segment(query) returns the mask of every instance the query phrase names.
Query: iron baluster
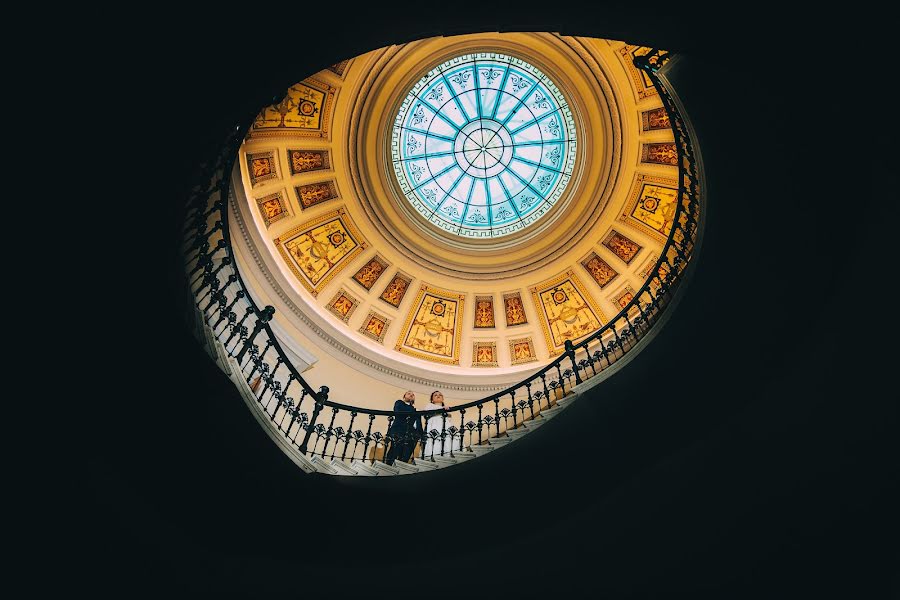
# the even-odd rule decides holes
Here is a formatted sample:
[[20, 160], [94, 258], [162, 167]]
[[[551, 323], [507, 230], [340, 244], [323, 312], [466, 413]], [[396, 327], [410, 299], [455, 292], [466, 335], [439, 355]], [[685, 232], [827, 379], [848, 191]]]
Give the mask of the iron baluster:
[[564, 381], [560, 363], [558, 361], [555, 366], [556, 366], [558, 377], [557, 381], [561, 384], [561, 396], [559, 397], [565, 396], [566, 392], [565, 391], [565, 381]]
[[479, 440], [478, 444], [481, 445], [483, 441], [482, 436], [483, 422], [482, 415], [482, 411], [483, 405], [481, 404], [477, 404], [478, 412], [478, 417], [477, 428], [478, 432]]
[[[325, 433], [325, 442], [322, 453], [322, 458], [325, 459], [325, 455], [327, 452], [328, 445], [334, 433], [334, 423], [339, 410], [337, 407], [332, 407], [332, 416], [329, 424], [327, 429]], [[337, 444], [337, 440], [335, 440], [335, 447]]]
[[255, 338], [262, 330], [274, 314], [275, 310], [273, 306], [267, 305], [257, 316], [257, 320], [252, 333], [249, 338], [245, 341], [243, 346], [236, 358], [237, 362], [240, 363], [244, 355]]
[[535, 417], [533, 405], [533, 398], [531, 390], [531, 382], [529, 381], [525, 383], [528, 396], [528, 404], [532, 421]]
[[[343, 461], [345, 460], [346, 454], [350, 439], [350, 432], [352, 432], [354, 423], [358, 413], [355, 411], [351, 411], [351, 419], [348, 428], [348, 434], [345, 441], [344, 448], [341, 455], [340, 460]], [[355, 453], [355, 446], [354, 451]]]
[[367, 431], [364, 438], [365, 442], [362, 460], [364, 463], [368, 455], [368, 451], [369, 445], [372, 439], [371, 434], [373, 423], [375, 419], [375, 415], [370, 413]]
[[550, 400], [550, 396], [546, 380], [546, 376], [543, 371], [540, 376], [542, 383], [544, 394], [547, 400], [547, 408], [550, 408], [551, 404]]
[[581, 377], [579, 376], [577, 363], [576, 363], [574, 346], [570, 339], [566, 339], [564, 342], [565, 351], [569, 358], [572, 364], [572, 368], [575, 376], [576, 385], [582, 383]]
[[323, 406], [323, 402], [327, 400], [329, 388], [326, 386], [322, 386], [319, 391], [318, 398], [315, 398], [315, 406], [312, 417], [306, 429], [306, 433], [303, 441], [299, 449], [302, 453], [306, 454], [308, 446], [309, 439]]

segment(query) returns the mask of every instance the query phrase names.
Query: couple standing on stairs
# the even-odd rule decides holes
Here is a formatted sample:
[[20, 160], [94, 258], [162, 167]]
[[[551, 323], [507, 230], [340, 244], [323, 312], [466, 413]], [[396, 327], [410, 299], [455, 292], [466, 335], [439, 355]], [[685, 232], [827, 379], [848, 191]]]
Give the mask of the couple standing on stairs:
[[[385, 464], [392, 465], [396, 459], [409, 463], [419, 441], [424, 438], [424, 455], [425, 459], [441, 455], [441, 449], [445, 455], [461, 448], [461, 431], [458, 438], [452, 438], [447, 432], [442, 442], [441, 435], [450, 426], [449, 419], [446, 423], [442, 412], [429, 417], [423, 430], [420, 417], [414, 414], [415, 393], [411, 390], [404, 393], [402, 400], [396, 400], [394, 407], [395, 417], [387, 432], [390, 446], [385, 456]], [[431, 393], [430, 401], [423, 410], [438, 410], [446, 412], [448, 408], [444, 402], [443, 394], [439, 390]]]

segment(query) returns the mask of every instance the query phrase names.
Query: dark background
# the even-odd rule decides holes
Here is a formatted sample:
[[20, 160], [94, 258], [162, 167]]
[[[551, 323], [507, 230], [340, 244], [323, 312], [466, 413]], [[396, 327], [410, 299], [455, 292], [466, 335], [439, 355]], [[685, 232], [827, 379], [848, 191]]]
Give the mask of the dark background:
[[[371, 5], [347, 23], [333, 20], [354, 10], [344, 5], [254, 6], [220, 17], [180, 12], [146, 14], [130, 28], [108, 31], [100, 43], [111, 63], [100, 65], [111, 91], [105, 104], [109, 189], [80, 244], [96, 255], [94, 266], [76, 284], [105, 290], [91, 300], [99, 310], [85, 355], [101, 366], [79, 380], [94, 391], [87, 408], [87, 453], [62, 501], [72, 511], [55, 535], [68, 543], [65, 562], [80, 587], [120, 595], [456, 596], [555, 593], [609, 597], [807, 598], [889, 598], [898, 596], [897, 392], [889, 383], [895, 361], [893, 247], [897, 212], [896, 102], [891, 92], [886, 17], [853, 4], [829, 13], [746, 4], [729, 6], [544, 6], [520, 16], [483, 6], [479, 17], [440, 16], [434, 7]], [[708, 182], [707, 227], [693, 280], [661, 335], [627, 367], [552, 422], [508, 449], [433, 475], [346, 482], [303, 474], [268, 440], [224, 375], [211, 363], [183, 325], [177, 234], [184, 193], [197, 164], [212, 155], [230, 127], [246, 122], [288, 86], [332, 63], [386, 45], [433, 35], [493, 30], [548, 30], [669, 48], [681, 53], [670, 74], [698, 134]], [[56, 577], [41, 577], [38, 586], [60, 583]]]

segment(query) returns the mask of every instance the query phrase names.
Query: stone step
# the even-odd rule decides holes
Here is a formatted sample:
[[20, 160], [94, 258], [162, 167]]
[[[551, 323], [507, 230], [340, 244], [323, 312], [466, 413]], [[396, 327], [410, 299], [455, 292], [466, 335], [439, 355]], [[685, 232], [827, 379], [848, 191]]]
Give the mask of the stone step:
[[506, 435], [513, 440], [519, 439], [529, 433], [529, 430], [525, 428], [520, 428], [518, 429], [510, 429], [506, 430]]
[[448, 455], [442, 456], [437, 455], [432, 457], [432, 461], [436, 464], [441, 467], [451, 466], [457, 464], [461, 461]]
[[578, 394], [572, 393], [561, 398], [556, 401], [557, 406], [563, 407], [570, 403], [579, 396]]
[[416, 458], [413, 463], [419, 470], [419, 472], [431, 471], [440, 468], [440, 466], [426, 459]]
[[488, 440], [489, 444], [496, 447], [505, 445], [513, 441], [511, 437], [493, 437]]
[[411, 474], [420, 472], [420, 469], [415, 465], [396, 460], [392, 466], [398, 469], [400, 475]]
[[536, 419], [529, 420], [522, 423], [522, 427], [523, 427], [529, 430], [533, 430], [545, 424], [546, 420], [539, 419], [535, 418]]
[[453, 456], [458, 462], [466, 462], [473, 459], [477, 457], [476, 454], [466, 449], [454, 451]]
[[376, 460], [371, 466], [378, 471], [378, 476], [391, 476], [400, 474], [400, 470], [396, 467], [392, 466], [386, 464], [381, 461]]
[[477, 457], [482, 456], [495, 450], [497, 446], [493, 446], [486, 444], [476, 445], [471, 446], [471, 450], [473, 454]]
[[561, 406], [554, 406], [549, 408], [542, 409], [539, 415], [543, 418], [547, 419], [551, 418], [556, 415], [565, 408]]
[[311, 461], [317, 472], [333, 475], [341, 474], [335, 469], [327, 462], [318, 456], [312, 456]]
[[351, 461], [351, 466], [358, 476], [377, 476], [379, 472], [370, 465], [358, 460]]
[[339, 458], [333, 458], [329, 463], [332, 468], [336, 471], [338, 475], [356, 476], [357, 472], [347, 463]]

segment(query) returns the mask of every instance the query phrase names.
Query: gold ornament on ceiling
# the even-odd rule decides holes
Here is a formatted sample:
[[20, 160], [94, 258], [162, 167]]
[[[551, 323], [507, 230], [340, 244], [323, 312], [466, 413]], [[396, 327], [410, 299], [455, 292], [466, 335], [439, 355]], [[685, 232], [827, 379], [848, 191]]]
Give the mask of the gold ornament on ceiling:
[[274, 244], [297, 278], [312, 295], [316, 296], [323, 287], [355, 257], [364, 249], [367, 245], [343, 208], [307, 222], [276, 238]]
[[550, 354], [554, 355], [563, 352], [565, 340], [576, 341], [592, 333], [601, 327], [606, 318], [596, 303], [578, 279], [573, 271], [569, 271], [530, 289], [534, 302], [538, 306], [541, 324]]

